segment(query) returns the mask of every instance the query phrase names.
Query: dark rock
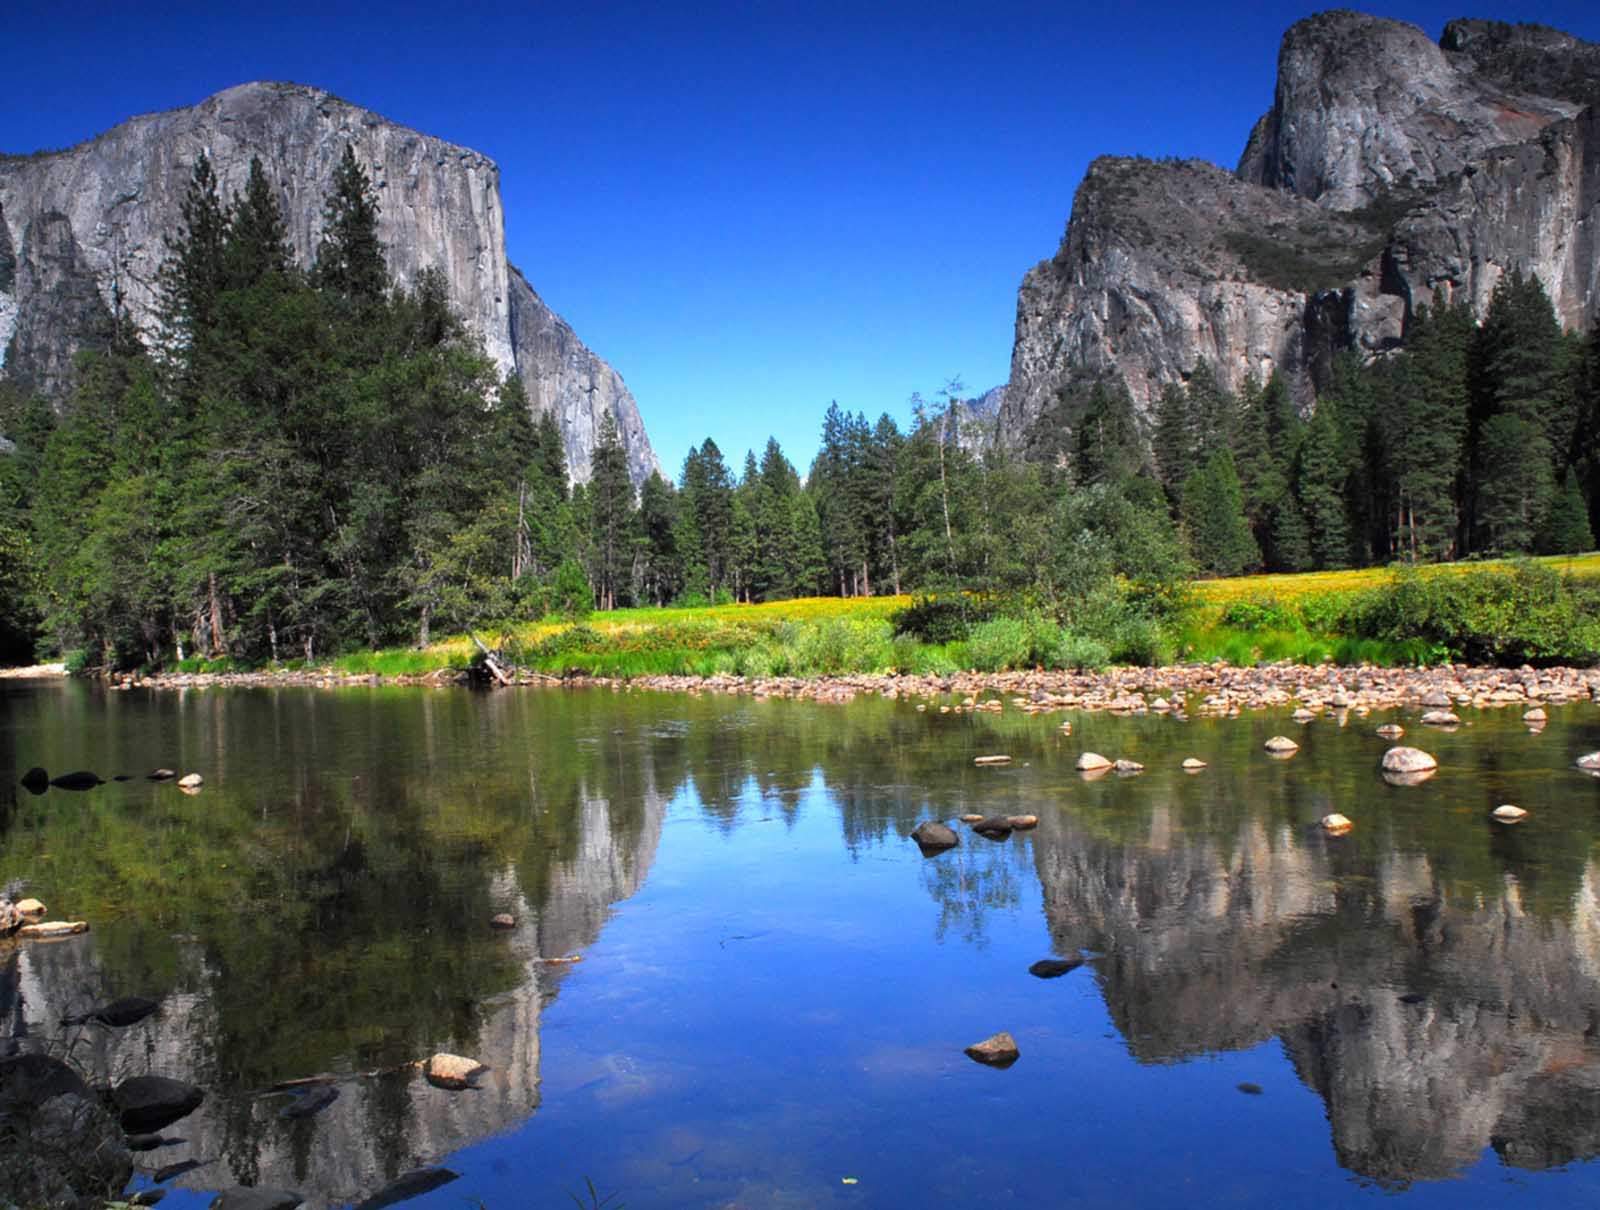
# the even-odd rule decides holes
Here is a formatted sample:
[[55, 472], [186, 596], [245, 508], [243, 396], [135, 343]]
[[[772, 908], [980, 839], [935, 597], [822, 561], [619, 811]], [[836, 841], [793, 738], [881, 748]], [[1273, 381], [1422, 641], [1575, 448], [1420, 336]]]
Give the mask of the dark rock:
[[1005, 1030], [964, 1049], [965, 1053], [977, 1062], [996, 1067], [1008, 1067], [1019, 1058], [1020, 1052], [1014, 1038]]
[[152, 1188], [138, 1192], [128, 1199], [128, 1205], [133, 1206], [153, 1206], [157, 1204], [166, 1196], [167, 1190], [158, 1188]]
[[990, 840], [1003, 840], [1010, 836], [1013, 826], [1007, 816], [988, 816], [971, 825], [974, 832]]
[[166, 768], [158, 768], [153, 770], [146, 775], [147, 779], [153, 781], [162, 781], [174, 779], [177, 776], [174, 770]]
[[195, 1159], [187, 1159], [164, 1167], [156, 1171], [152, 1178], [156, 1183], [161, 1184], [171, 1180], [176, 1177], [203, 1166], [207, 1162]]
[[41, 767], [32, 767], [20, 778], [20, 784], [32, 794], [39, 795], [45, 793], [50, 783], [47, 771]]
[[1398, 996], [1399, 1003], [1410, 1005], [1416, 1005], [1424, 1002], [1426, 998], [1422, 993], [1406, 993]]
[[63, 1024], [75, 1025], [93, 1022], [107, 1026], [120, 1028], [135, 1024], [153, 1014], [160, 1005], [156, 1000], [135, 996], [122, 998], [97, 1007], [84, 1014], [64, 1020]]
[[926, 856], [930, 856], [959, 845], [959, 837], [947, 824], [935, 821], [923, 821], [909, 834]]
[[125, 1080], [112, 1091], [112, 1102], [119, 1114], [124, 1129], [129, 1132], [143, 1132], [158, 1131], [194, 1111], [204, 1099], [203, 1090], [184, 1082], [160, 1076], [144, 1075]]
[[1236, 1085], [1238, 1091], [1250, 1095], [1262, 1095], [1263, 1091], [1262, 1087], [1258, 1084], [1246, 1081]]
[[460, 1174], [443, 1167], [428, 1167], [407, 1172], [356, 1206], [354, 1210], [380, 1210], [431, 1191], [457, 1179]]
[[45, 1054], [29, 1053], [0, 1059], [0, 1110], [14, 1111], [35, 1109], [51, 1098], [60, 1095], [91, 1096], [89, 1086], [74, 1069], [60, 1059]]
[[128, 1135], [126, 1141], [128, 1148], [132, 1151], [140, 1152], [149, 1151], [168, 1146], [176, 1145], [180, 1140], [168, 1139], [157, 1133], [137, 1133]]
[[491, 928], [498, 930], [508, 930], [514, 928], [517, 922], [514, 915], [507, 913], [501, 913], [492, 917], [490, 921]]
[[125, 782], [131, 780], [130, 776], [126, 774], [117, 774], [111, 779], [115, 782]]
[[72, 791], [86, 791], [105, 783], [98, 775], [89, 771], [75, 771], [51, 779], [50, 785], [60, 789]]
[[1080, 967], [1085, 962], [1081, 956], [1067, 959], [1048, 959], [1037, 961], [1028, 968], [1030, 974], [1037, 978], [1044, 979], [1058, 978]]
[[288, 1119], [297, 1119], [313, 1116], [332, 1104], [340, 1096], [338, 1088], [328, 1085], [319, 1085], [296, 1091], [292, 1102], [280, 1110], [279, 1116]]
[[210, 1204], [210, 1210], [296, 1210], [305, 1200], [299, 1193], [266, 1187], [247, 1187], [237, 1186], [219, 1194]]

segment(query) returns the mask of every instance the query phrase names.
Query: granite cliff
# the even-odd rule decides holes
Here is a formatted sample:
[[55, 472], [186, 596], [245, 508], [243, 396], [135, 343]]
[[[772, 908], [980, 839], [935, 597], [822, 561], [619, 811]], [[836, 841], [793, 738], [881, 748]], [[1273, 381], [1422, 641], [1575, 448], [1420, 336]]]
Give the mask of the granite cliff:
[[1274, 106], [1254, 125], [1235, 173], [1198, 161], [1101, 158], [1085, 174], [1059, 251], [1026, 274], [1019, 295], [1010, 390], [1000, 420], [1001, 438], [1015, 442], [1074, 373], [1108, 374], [1122, 380], [1146, 417], [1163, 384], [1185, 379], [1201, 359], [1211, 362], [1224, 386], [1236, 389], [1248, 375], [1284, 374], [1301, 406], [1309, 408], [1335, 354], [1347, 348], [1374, 357], [1401, 344], [1417, 306], [1468, 298], [1482, 315], [1497, 280], [1514, 268], [1539, 276], [1568, 328], [1588, 327], [1600, 314], [1600, 269], [1594, 231], [1600, 220], [1600, 47], [1546, 28], [1467, 20], [1450, 22], [1438, 44], [1406, 23], [1340, 10], [1299, 21], [1283, 38]]
[[203, 151], [212, 158], [225, 197], [243, 190], [251, 158], [257, 155], [278, 187], [293, 246], [302, 264], [308, 264], [318, 240], [325, 189], [347, 144], [370, 174], [381, 205], [380, 232], [392, 272], [404, 283], [431, 267], [444, 275], [453, 304], [501, 371], [519, 374], [535, 411], [554, 413], [565, 439], [569, 467], [576, 479], [586, 479], [601, 415], [615, 416], [636, 482], [658, 467], [635, 402], [617, 372], [586, 347], [507, 259], [498, 167], [480, 153], [404, 128], [316, 88], [280, 83], [250, 83], [226, 90], [192, 107], [136, 117], [75, 148], [26, 156], [0, 156], [0, 374], [47, 393], [60, 394], [76, 351], [104, 342], [116, 294], [143, 331], [153, 330], [156, 277], [194, 159]]

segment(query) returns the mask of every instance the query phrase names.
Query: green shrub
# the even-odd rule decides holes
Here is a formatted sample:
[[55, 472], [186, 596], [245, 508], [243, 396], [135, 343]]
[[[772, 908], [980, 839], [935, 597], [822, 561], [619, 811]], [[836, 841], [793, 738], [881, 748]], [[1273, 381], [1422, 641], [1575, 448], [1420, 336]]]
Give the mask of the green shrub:
[[973, 627], [966, 644], [967, 655], [971, 667], [979, 671], [995, 672], [1032, 666], [1034, 628], [1023, 618], [1002, 617], [989, 620]]
[[889, 621], [897, 634], [910, 635], [928, 644], [946, 644], [967, 639], [973, 627], [994, 618], [995, 610], [993, 603], [961, 594], [944, 596], [928, 595], [916, 597], [911, 604], [890, 614]]
[[1111, 660], [1110, 650], [1105, 643], [1091, 637], [1071, 633], [1063, 630], [1056, 646], [1052, 667], [1075, 670], [1095, 670], [1105, 667]]
[[795, 645], [796, 666], [790, 669], [792, 675], [834, 675], [847, 672], [880, 670], [893, 665], [892, 628], [887, 621], [877, 620], [835, 618], [816, 626], [802, 628]]
[[1244, 631], [1272, 630], [1296, 630], [1302, 627], [1302, 619], [1294, 607], [1271, 597], [1257, 600], [1236, 601], [1224, 608], [1218, 620], [1221, 625]]

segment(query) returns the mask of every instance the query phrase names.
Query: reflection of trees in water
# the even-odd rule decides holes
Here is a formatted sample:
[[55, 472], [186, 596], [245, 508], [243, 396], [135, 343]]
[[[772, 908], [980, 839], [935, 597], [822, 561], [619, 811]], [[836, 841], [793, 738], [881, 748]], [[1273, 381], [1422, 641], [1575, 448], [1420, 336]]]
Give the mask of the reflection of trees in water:
[[921, 864], [921, 884], [940, 907], [935, 932], [941, 943], [953, 932], [967, 943], [982, 947], [988, 943], [987, 929], [990, 913], [1012, 910], [1021, 902], [1023, 870], [1021, 851], [1008, 842], [990, 843], [974, 837], [965, 845]]

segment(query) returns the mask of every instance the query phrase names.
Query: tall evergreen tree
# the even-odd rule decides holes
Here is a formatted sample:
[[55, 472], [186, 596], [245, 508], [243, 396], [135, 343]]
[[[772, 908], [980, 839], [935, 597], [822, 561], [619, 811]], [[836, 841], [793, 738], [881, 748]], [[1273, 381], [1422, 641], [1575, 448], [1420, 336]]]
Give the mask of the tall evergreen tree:
[[356, 159], [353, 146], [348, 143], [333, 176], [331, 190], [324, 207], [323, 228], [312, 275], [318, 287], [355, 300], [375, 301], [382, 297], [389, 283], [383, 248], [377, 232], [379, 206], [369, 175]]
[[1211, 454], [1201, 468], [1192, 474], [1185, 485], [1183, 495], [1183, 517], [1194, 558], [1202, 570], [1225, 576], [1238, 574], [1260, 563], [1260, 552], [1243, 512], [1243, 495], [1230, 450], [1223, 448]]

